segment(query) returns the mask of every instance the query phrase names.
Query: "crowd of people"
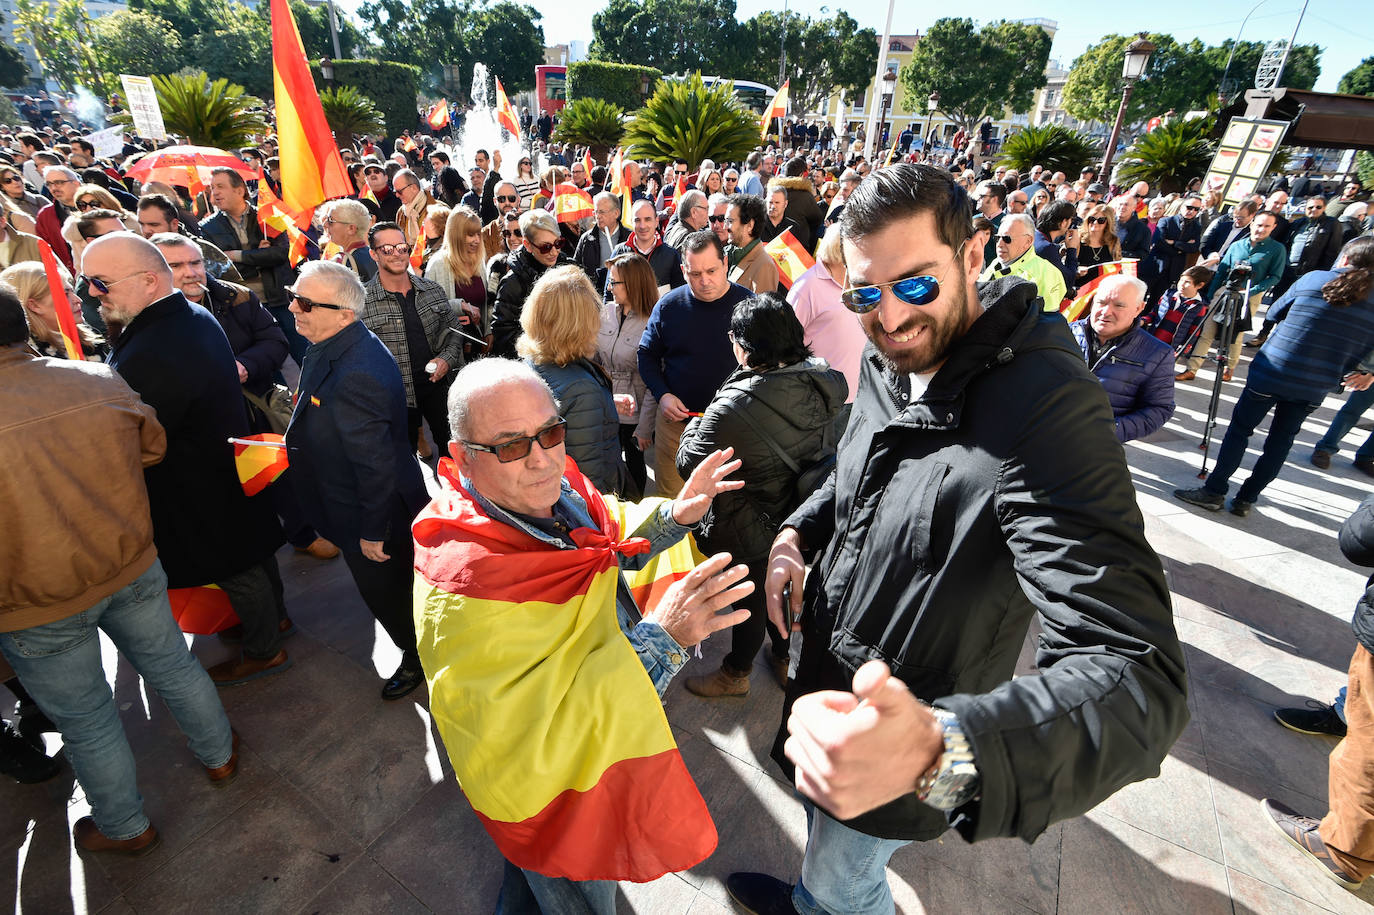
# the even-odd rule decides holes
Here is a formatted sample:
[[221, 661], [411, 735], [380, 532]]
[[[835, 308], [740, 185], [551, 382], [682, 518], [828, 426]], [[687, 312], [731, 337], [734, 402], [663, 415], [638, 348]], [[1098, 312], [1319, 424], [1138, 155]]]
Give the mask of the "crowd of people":
[[[1312, 459], [1324, 467], [1374, 393], [1374, 253], [1363, 189], [1353, 180], [1335, 201], [1276, 192], [1223, 212], [1216, 194], [1161, 194], [1035, 167], [1025, 176], [972, 155], [979, 141], [948, 154], [910, 142], [895, 163], [876, 167], [812, 125], [788, 123], [783, 137], [735, 162], [628, 162], [621, 177], [554, 142], [536, 142], [515, 162], [405, 134], [388, 150], [365, 138], [341, 152], [356, 193], [316, 208], [303, 259], [258, 208], [281, 191], [273, 141], [235, 152], [248, 168], [216, 167], [198, 190], [129, 178], [141, 149], [105, 161], [74, 131], [0, 132], [0, 452], [15, 459], [0, 490], [15, 519], [0, 625], [6, 684], [21, 702], [0, 738], [0, 766], [23, 782], [54, 775], [40, 735], [56, 730], [92, 808], [73, 830], [81, 849], [142, 854], [159, 840], [139, 801], [134, 768], [93, 635], [102, 630], [172, 710], [212, 783], [233, 780], [239, 745], [215, 690], [287, 672], [292, 623], [275, 554], [285, 543], [323, 563], [341, 555], [360, 598], [402, 654], [380, 697], [395, 702], [423, 686], [458, 777], [507, 862], [501, 905], [512, 911], [612, 911], [614, 880], [689, 868], [714, 848], [714, 828], [681, 766], [645, 770], [682, 821], [680, 841], [647, 840], [637, 779], [602, 777], [633, 758], [676, 758], [658, 698], [703, 637], [730, 628], [731, 648], [716, 671], [686, 677], [686, 690], [705, 699], [748, 695], [759, 649], [787, 699], [773, 756], [806, 798], [809, 838], [798, 884], [748, 872], [730, 876], [730, 893], [752, 912], [890, 910], [883, 866], [901, 845], [956, 829], [968, 839], [1035, 835], [1157, 769], [1188, 717], [1184, 666], [1160, 561], [1148, 544], [1120, 443], [1153, 434], [1173, 416], [1175, 381], [1192, 381], [1215, 340], [1230, 382], [1249, 318], [1274, 299], [1211, 479], [1180, 499], [1219, 509], [1254, 428], [1275, 409], [1262, 457], [1231, 505], [1243, 517], [1284, 463], [1300, 422], [1337, 385], [1357, 391]], [[207, 670], [189, 652], [169, 609], [168, 592], [215, 585], [240, 621], [219, 634], [235, 654]], [[231, 438], [281, 432], [290, 469], [258, 495], [240, 485]], [[785, 233], [815, 261], [800, 277], [782, 271], [764, 247]], [[1374, 870], [1374, 852], [1329, 836], [1351, 881]], [[1043, 620], [1035, 677], [1011, 678], [1028, 625]], [[561, 222], [554, 200], [567, 183], [588, 195], [592, 215]], [[499, 620], [523, 636], [488, 656], [471, 654]], [[502, 772], [538, 756], [540, 778], [511, 795]], [[581, 815], [607, 825], [594, 841], [558, 832]], [[1227, 316], [1212, 306], [1244, 276], [1243, 313]], [[82, 359], [69, 359], [61, 312], [71, 312]], [[560, 738], [555, 760], [527, 743], [535, 732]], [[106, 452], [99, 466], [77, 459], [92, 435]], [[1374, 439], [1356, 454], [1356, 465], [1374, 476]], [[1089, 301], [1071, 323], [1060, 314], [1082, 291]]]

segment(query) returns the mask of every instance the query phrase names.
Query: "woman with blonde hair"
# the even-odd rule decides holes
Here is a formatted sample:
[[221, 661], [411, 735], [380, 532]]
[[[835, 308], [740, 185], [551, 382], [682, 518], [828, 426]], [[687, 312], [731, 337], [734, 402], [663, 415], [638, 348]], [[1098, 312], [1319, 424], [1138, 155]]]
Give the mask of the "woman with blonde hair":
[[619, 419], [610, 376], [594, 361], [601, 322], [601, 301], [583, 270], [571, 265], [549, 269], [535, 284], [522, 310], [520, 322], [523, 332], [516, 344], [517, 353], [547, 382], [558, 400], [559, 412], [566, 425], [566, 452], [601, 492], [623, 495], [628, 472], [620, 454]]
[[59, 358], [68, 358], [58, 321], [56, 307], [65, 307], [73, 314], [83, 353], [88, 361], [104, 361], [109, 352], [109, 347], [105, 340], [83, 321], [79, 300], [68, 277], [63, 276], [63, 287], [66, 301], [55, 305], [44, 266], [41, 262], [29, 261], [11, 265], [0, 272], [0, 282], [14, 288], [28, 317], [33, 345], [41, 355]]
[[596, 362], [611, 376], [613, 393], [618, 396], [630, 395], [634, 400], [633, 412], [620, 416], [619, 439], [629, 477], [631, 498], [641, 498], [648, 484], [644, 454], [652, 444], [657, 402], [640, 375], [638, 361], [638, 345], [659, 296], [656, 280], [650, 263], [635, 251], [615, 256], [607, 262], [607, 282], [614, 299], [602, 306], [600, 331], [598, 336]]
[[425, 269], [425, 277], [437, 283], [444, 289], [452, 308], [459, 312], [460, 322], [471, 327], [473, 335], [485, 338], [490, 346], [491, 332], [491, 315], [484, 278], [484, 249], [480, 216], [471, 207], [459, 205], [450, 212], [442, 236], [441, 246], [430, 259]]
[[1099, 275], [1099, 265], [1120, 260], [1121, 252], [1113, 209], [1105, 204], [1097, 204], [1088, 210], [1084, 220], [1079, 252], [1078, 285], [1082, 286]]
[[721, 193], [723, 184], [721, 172], [714, 168], [704, 168], [698, 178], [696, 187], [709, 197], [714, 194]]

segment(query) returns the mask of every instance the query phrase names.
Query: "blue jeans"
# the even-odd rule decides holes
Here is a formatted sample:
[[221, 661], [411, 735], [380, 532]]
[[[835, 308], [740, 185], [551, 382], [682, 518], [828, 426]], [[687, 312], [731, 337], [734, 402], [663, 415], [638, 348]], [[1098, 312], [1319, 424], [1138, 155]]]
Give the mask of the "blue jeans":
[[166, 577], [158, 560], [130, 585], [85, 610], [59, 621], [22, 630], [0, 633], [0, 650], [41, 709], [62, 732], [66, 753], [91, 806], [94, 823], [105, 837], [119, 841], [140, 835], [150, 826], [137, 786], [134, 760], [101, 661], [100, 630], [106, 634], [142, 678], [166, 702], [199, 762], [211, 768], [226, 764], [232, 753], [230, 725], [212, 681], [188, 648], [172, 616], [166, 592]]
[[1235, 496], [1237, 500], [1253, 503], [1266, 486], [1276, 478], [1283, 466], [1304, 420], [1319, 405], [1310, 401], [1286, 399], [1258, 391], [1247, 384], [1232, 412], [1227, 430], [1218, 452], [1216, 463], [1203, 488], [1212, 493], [1225, 496], [1229, 487], [1229, 480], [1244, 458], [1249, 439], [1272, 408], [1274, 416], [1260, 454], [1250, 475], [1241, 485]]
[[[1363, 414], [1374, 402], [1374, 385], [1364, 391], [1350, 391], [1346, 402], [1333, 420], [1329, 429], [1317, 444], [1315, 450], [1334, 454], [1339, 452], [1342, 439], [1356, 424]], [[1374, 460], [1374, 432], [1363, 443], [1355, 453], [1355, 461]]]
[[581, 881], [551, 877], [519, 868], [506, 859], [503, 882], [496, 908], [496, 915], [593, 915], [615, 915], [616, 882], [611, 880]]
[[910, 841], [873, 837], [847, 827], [807, 801], [803, 801], [808, 821], [808, 838], [801, 876], [793, 890], [792, 903], [801, 915], [884, 915], [893, 912], [895, 905], [885, 875], [885, 869], [892, 855]]

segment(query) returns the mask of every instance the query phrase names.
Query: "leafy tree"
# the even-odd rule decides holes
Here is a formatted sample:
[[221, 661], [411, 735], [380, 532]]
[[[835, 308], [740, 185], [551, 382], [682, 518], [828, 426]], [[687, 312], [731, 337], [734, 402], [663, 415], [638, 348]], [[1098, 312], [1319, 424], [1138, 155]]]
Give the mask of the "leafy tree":
[[350, 148], [354, 134], [373, 135], [383, 134], [386, 125], [382, 114], [373, 101], [351, 86], [339, 86], [323, 89], [319, 94], [323, 112], [340, 148]]
[[118, 76], [122, 73], [141, 75], [162, 75], [174, 72], [184, 65], [185, 58], [181, 37], [167, 20], [143, 11], [121, 10], [100, 18], [92, 24], [92, 37], [104, 71], [108, 76], [110, 85], [118, 85]]
[[1098, 144], [1083, 135], [1060, 125], [1029, 126], [1013, 134], [1002, 143], [998, 164], [1014, 168], [1023, 175], [1035, 165], [1041, 165], [1050, 172], [1062, 171], [1068, 174], [1076, 174], [1084, 167], [1098, 158]]
[[1363, 95], [1374, 95], [1374, 56], [1366, 58], [1357, 66], [1342, 76], [1338, 84], [1337, 91], [1344, 94]]
[[908, 97], [925, 98], [934, 90], [940, 94], [940, 111], [970, 131], [985, 117], [999, 117], [1007, 110], [1023, 111], [1030, 109], [1035, 91], [1045, 84], [1044, 74], [1052, 37], [1038, 26], [1002, 21], [990, 23], [977, 30], [972, 19], [943, 18], [936, 21], [916, 45], [911, 62], [900, 70], [899, 78]]
[[622, 119], [624, 112], [620, 106], [600, 98], [584, 97], [569, 103], [561, 113], [554, 137], [559, 142], [588, 146], [593, 160], [597, 162], [603, 162], [609, 149], [620, 144], [625, 129]]
[[740, 46], [753, 49], [741, 71], [720, 75], [751, 79], [771, 85], [777, 81], [777, 49], [784, 43], [787, 54], [785, 78], [790, 80], [789, 94], [793, 110], [798, 112], [819, 111], [831, 94], [842, 89], [855, 92], [867, 86], [877, 63], [878, 35], [872, 28], [860, 29], [857, 22], [842, 10], [829, 19], [813, 19], [794, 14], [784, 17], [772, 11], [764, 11], [744, 24]]
[[[1197, 40], [1181, 46], [1172, 36], [1154, 33], [1147, 39], [1157, 47], [1149, 59], [1144, 75], [1135, 83], [1124, 123], [1132, 124], [1172, 109], [1182, 112], [1189, 109], [1193, 101], [1202, 99], [1215, 90], [1217, 81], [1204, 56], [1205, 46]], [[1072, 65], [1064, 92], [1066, 111], [1081, 120], [1111, 123], [1116, 117], [1122, 95], [1121, 72], [1126, 48], [1136, 36], [1109, 35], [1097, 44], [1089, 47]]]
[[1214, 125], [1209, 117], [1186, 120], [1176, 118], [1148, 133], [1140, 135], [1132, 146], [1127, 149], [1120, 163], [1119, 177], [1122, 182], [1146, 181], [1162, 195], [1183, 191], [1190, 180], [1205, 173], [1215, 152], [1208, 135]]
[[[378, 53], [382, 59], [412, 64], [436, 75], [438, 64], [479, 60], [486, 64], [511, 94], [534, 86], [534, 67], [543, 61], [544, 36], [538, 11], [504, 0], [488, 6], [484, 0], [368, 0], [359, 7], [359, 14], [378, 38]], [[460, 71], [456, 88], [460, 96], [470, 92], [469, 73]]]
[[[248, 145], [258, 136], [265, 134], [267, 126], [261, 114], [254, 110], [262, 107], [262, 100], [246, 93], [241, 85], [231, 84], [225, 79], [210, 81], [203, 71], [186, 75], [154, 76], [152, 80], [167, 132], [186, 138], [187, 143], [229, 150]], [[132, 124], [132, 117], [124, 112], [110, 119], [117, 124]]]
[[1365, 188], [1374, 185], [1374, 154], [1367, 151], [1361, 151], [1356, 154], [1355, 164], [1357, 175]]
[[[9, 87], [19, 87], [28, 82], [30, 73], [27, 62], [23, 55], [18, 49], [8, 42], [0, 42], [0, 86]], [[2, 122], [12, 124], [16, 122], [18, 118], [12, 118]], [[4, 17], [0, 15], [0, 24], [4, 23]], [[9, 112], [0, 112], [7, 116]], [[13, 110], [12, 102], [9, 110]]]
[[622, 141], [633, 157], [664, 161], [680, 157], [689, 162], [699, 162], [707, 157], [716, 160], [742, 160], [759, 142], [759, 126], [758, 118], [740, 106], [733, 96], [733, 85], [729, 82], [718, 82], [707, 88], [698, 72], [685, 80], [662, 80], [644, 108], [638, 111], [628, 125]]
[[[335, 58], [332, 36], [330, 28], [328, 4], [309, 5], [300, 0], [291, 0], [290, 6], [298, 27], [307, 58], [313, 62], [325, 57]], [[340, 13], [337, 18], [341, 58], [363, 57], [372, 50], [368, 41], [356, 25]], [[270, 20], [270, 3], [263, 0], [258, 7], [259, 14]]]
[[269, 97], [273, 91], [270, 23], [255, 12], [237, 3], [224, 3], [222, 23], [209, 32], [200, 34], [192, 44], [191, 62], [214, 79], [224, 79], [255, 95]]
[[33, 48], [43, 69], [55, 79], [64, 91], [71, 92], [81, 85], [102, 97], [109, 95], [91, 40], [91, 23], [84, 0], [59, 0], [54, 7], [43, 0], [15, 0], [15, 40], [29, 45]]
[[[1254, 86], [1254, 78], [1264, 51], [1265, 43], [1256, 41], [1242, 41], [1237, 45], [1230, 38], [1220, 45], [1207, 48], [1202, 54], [1216, 74], [1207, 91], [1215, 91], [1220, 86], [1222, 75], [1226, 74], [1226, 93], [1228, 98], [1234, 94], [1243, 94], [1244, 90]], [[1282, 79], [1282, 86], [1298, 89], [1311, 89], [1320, 75], [1320, 62], [1321, 48], [1314, 44], [1293, 46], [1286, 63]], [[1233, 43], [1236, 49], [1229, 71], [1225, 68]]]
[[731, 79], [747, 67], [746, 62], [757, 56], [749, 45], [745, 29], [737, 19], [735, 0], [611, 0], [592, 20], [594, 38], [590, 48], [591, 59], [652, 66], [668, 74], [683, 74], [696, 71]]

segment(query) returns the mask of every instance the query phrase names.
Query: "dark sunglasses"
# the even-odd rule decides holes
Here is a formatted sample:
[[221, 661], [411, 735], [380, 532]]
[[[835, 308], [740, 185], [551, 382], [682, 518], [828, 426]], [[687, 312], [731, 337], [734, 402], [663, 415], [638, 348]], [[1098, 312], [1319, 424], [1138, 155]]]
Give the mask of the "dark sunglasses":
[[409, 254], [411, 250], [410, 246], [403, 244], [385, 244], [374, 246], [373, 249], [383, 255], [389, 256], [393, 256], [401, 254]]
[[524, 436], [493, 445], [464, 441], [465, 446], [475, 451], [493, 454], [500, 463], [508, 463], [526, 458], [530, 454], [534, 442], [538, 441], [542, 449], [549, 450], [563, 443], [566, 438], [566, 422], [561, 417], [552, 425], [531, 436]]
[[[79, 280], [84, 279], [90, 289], [94, 290], [97, 294], [105, 295], [110, 293], [110, 287], [120, 282], [142, 275], [149, 271], [141, 271], [116, 280], [106, 281], [83, 274], [78, 277]], [[92, 236], [88, 241], [100, 236]]]
[[297, 293], [293, 287], [289, 286], [284, 288], [289, 297], [289, 301], [293, 301], [298, 304], [302, 313], [309, 314], [313, 308], [323, 308], [335, 310], [344, 310], [346, 306], [335, 304], [314, 301], [303, 296]]
[[100, 208], [101, 204], [97, 202], [89, 200], [85, 200], [83, 201], [79, 201], [76, 205], [78, 210], [83, 211], [87, 211], [85, 210]]
[[499, 195], [494, 198], [499, 202], [518, 202], [520, 198], [518, 195], [513, 196]]
[[1109, 220], [1105, 217], [1101, 217], [1095, 216], [1086, 218], [1086, 223], [1090, 225], [1095, 224], [1106, 224]]
[[22, 183], [23, 179], [18, 176], [13, 175], [5, 177], [1, 183], [7, 184], [14, 183]]
[[551, 251], [556, 250], [561, 250], [564, 246], [564, 240], [560, 238], [553, 241], [540, 244], [530, 243], [530, 246], [541, 254], [547, 254]]
[[713, 215], [709, 217], [709, 222], [712, 224], [723, 223], [726, 219], [726, 215]]
[[1002, 242], [1006, 244], [1011, 244], [1015, 241], [1015, 237], [1008, 235], [994, 235], [992, 240]]
[[1184, 208], [1185, 212], [1198, 212], [1200, 208], [1195, 206], [1185, 206]]
[[503, 232], [503, 236], [509, 238], [518, 238], [522, 237], [522, 232], [518, 228], [513, 230], [507, 230]]
[[675, 170], [674, 173], [675, 176], [685, 176], [688, 172], [684, 169], [682, 170]]

